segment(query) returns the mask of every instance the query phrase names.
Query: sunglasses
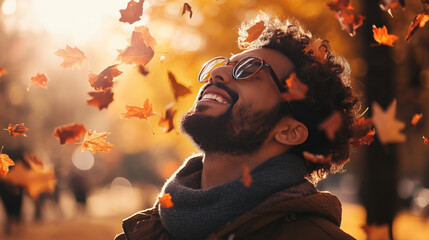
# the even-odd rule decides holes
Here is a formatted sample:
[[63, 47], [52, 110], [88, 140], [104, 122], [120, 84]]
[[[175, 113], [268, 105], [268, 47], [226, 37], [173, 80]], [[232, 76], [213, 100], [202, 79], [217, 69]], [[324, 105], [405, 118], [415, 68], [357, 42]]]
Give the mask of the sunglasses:
[[243, 80], [248, 79], [257, 73], [262, 69], [267, 68], [273, 80], [278, 88], [282, 92], [286, 91], [286, 87], [278, 78], [274, 72], [270, 64], [265, 63], [263, 59], [258, 57], [250, 56], [242, 59], [236, 63], [231, 61], [228, 57], [217, 57], [210, 60], [205, 63], [202, 68], [200, 72], [198, 77], [198, 81], [202, 83], [207, 82], [210, 78], [211, 71], [215, 68], [235, 64], [235, 65], [232, 71], [232, 75], [234, 79], [238, 79]]

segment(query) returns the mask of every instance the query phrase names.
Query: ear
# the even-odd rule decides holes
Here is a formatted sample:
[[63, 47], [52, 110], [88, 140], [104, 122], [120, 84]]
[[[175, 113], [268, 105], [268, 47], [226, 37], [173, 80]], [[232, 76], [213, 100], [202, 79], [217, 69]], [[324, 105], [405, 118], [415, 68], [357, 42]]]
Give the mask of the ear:
[[274, 139], [279, 143], [286, 145], [298, 145], [302, 143], [307, 139], [308, 135], [308, 130], [306, 126], [302, 123], [290, 117], [286, 117], [279, 121], [279, 122], [276, 127], [276, 130], [274, 134]]

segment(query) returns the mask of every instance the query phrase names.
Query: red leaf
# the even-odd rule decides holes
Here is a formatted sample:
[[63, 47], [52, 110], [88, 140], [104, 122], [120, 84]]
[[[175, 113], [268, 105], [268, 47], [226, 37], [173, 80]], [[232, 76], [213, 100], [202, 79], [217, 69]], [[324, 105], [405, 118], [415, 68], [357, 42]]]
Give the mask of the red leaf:
[[161, 207], [166, 208], [170, 208], [174, 206], [174, 204], [173, 204], [171, 195], [168, 193], [163, 194], [161, 197], [158, 197], [158, 200], [161, 206]]
[[322, 155], [316, 155], [306, 151], [303, 152], [303, 157], [307, 160], [311, 162], [321, 164], [325, 164], [331, 162], [332, 158], [331, 155], [330, 155], [326, 157]]
[[365, 119], [366, 118], [361, 118], [354, 123], [353, 128], [353, 137], [350, 142], [350, 144], [354, 147], [360, 146], [366, 144], [366, 145], [370, 145], [374, 140], [375, 130], [374, 131], [373, 126], [372, 120], [371, 118]]
[[297, 100], [301, 100], [306, 98], [306, 94], [308, 89], [308, 87], [297, 78], [295, 73], [292, 73], [288, 79], [286, 80], [287, 88], [287, 92], [283, 93], [282, 94], [283, 99], [287, 101]]
[[177, 81], [174, 75], [171, 71], [168, 71], [168, 76], [173, 93], [175, 101], [177, 101], [179, 97], [181, 97], [187, 95], [191, 93], [191, 90], [183, 85], [177, 82]]
[[352, 37], [356, 35], [356, 31], [355, 30], [361, 26], [365, 17], [362, 16], [354, 13], [353, 7], [351, 5], [349, 0], [337, 0], [336, 2], [332, 2], [327, 4], [327, 5], [330, 9], [331, 10], [336, 12], [336, 17], [338, 20], [343, 30], [345, 30]]
[[252, 42], [257, 39], [258, 39], [261, 34], [262, 34], [266, 27], [264, 21], [260, 20], [262, 21], [260, 21], [256, 23], [248, 29], [246, 31], [248, 35], [244, 42], [248, 42], [248, 43]]
[[72, 68], [76, 67], [80, 68], [83, 64], [83, 63], [86, 59], [85, 55], [84, 54], [81, 50], [76, 47], [72, 48], [69, 46], [67, 44], [65, 49], [60, 49], [55, 52], [56, 55], [63, 58], [63, 61], [60, 66], [65, 69], [69, 68], [74, 69]]
[[189, 17], [192, 18], [192, 14], [193, 14], [191, 7], [188, 3], [184, 3], [182, 11], [182, 15], [181, 13], [182, 17], [186, 12], [189, 12]]
[[162, 127], [164, 133], [167, 133], [174, 129], [174, 125], [173, 120], [175, 115], [177, 111], [174, 108], [173, 110], [174, 104], [174, 103], [167, 105], [165, 115], [161, 118], [158, 124], [158, 126]]
[[[31, 82], [36, 86], [42, 87], [43, 88], [47, 88], [47, 84], [48, 80], [45, 74], [41, 74], [37, 73], [37, 75], [32, 77], [31, 78]], [[30, 86], [30, 84], [27, 89], [28, 92]]]
[[60, 141], [60, 144], [63, 144], [73, 142], [79, 142], [80, 140], [80, 136], [84, 134], [87, 131], [84, 125], [76, 123], [72, 123], [72, 124], [60, 126], [55, 129], [53, 135], [56, 138]]
[[415, 32], [416, 30], [417, 32], [418, 28], [423, 28], [425, 25], [429, 20], [429, 10], [427, 10], [425, 9], [413, 19], [410, 26], [408, 30], [407, 36], [406, 36], [405, 40], [408, 41]]
[[87, 100], [87, 105], [93, 106], [99, 108], [99, 110], [103, 110], [101, 109], [105, 108], [107, 109], [108, 105], [113, 101], [113, 92], [109, 91], [103, 92], [104, 91], [98, 92], [91, 92], [87, 93], [93, 98]]
[[143, 6], [144, 0], [139, 0], [139, 2], [137, 2], [133, 0], [132, 0], [127, 4], [127, 8], [125, 9], [120, 10], [121, 18], [120, 17], [119, 21], [126, 23], [132, 24], [137, 21], [139, 21], [143, 13]]
[[353, 9], [350, 4], [350, 0], [336, 0], [336, 2], [333, 2], [327, 3], [327, 5], [331, 11], [335, 11], [336, 12], [340, 11], [344, 9]]
[[387, 29], [384, 25], [382, 28], [377, 28], [374, 24], [373, 27], [373, 36], [376, 41], [380, 44], [381, 44], [393, 47], [393, 42], [395, 42], [398, 38], [398, 36], [392, 34], [388, 34]]
[[14, 137], [20, 135], [26, 137], [25, 131], [30, 130], [24, 127], [24, 123], [20, 123], [22, 124], [17, 124], [13, 126], [10, 123], [7, 129], [4, 130], [8, 130], [10, 135]]
[[327, 138], [332, 141], [335, 139], [335, 135], [337, 131], [341, 128], [342, 124], [342, 117], [339, 111], [334, 111], [331, 115], [326, 118], [323, 122], [319, 124], [318, 129], [321, 130], [325, 131]]
[[242, 182], [244, 186], [248, 188], [250, 187], [253, 180], [252, 179], [251, 174], [250, 176], [250, 171], [251, 171], [249, 167], [245, 165], [242, 165], [242, 177], [240, 181]]
[[423, 115], [421, 112], [420, 114], [416, 114], [412, 117], [411, 124], [414, 126], [418, 123], [423, 116]]
[[423, 136], [423, 140], [424, 144], [427, 144], [428, 146], [429, 142], [429, 139]]
[[110, 66], [103, 70], [99, 75], [94, 75], [96, 74], [89, 73], [88, 77], [91, 85], [95, 90], [99, 90], [108, 91], [113, 88], [113, 78], [114, 78], [122, 74], [122, 72], [117, 69], [118, 64], [117, 64]]
[[132, 34], [131, 41], [131, 45], [124, 50], [118, 50], [119, 54], [120, 55], [116, 58], [123, 63], [130, 64], [135, 64], [144, 66], [148, 64], [154, 55], [153, 47], [156, 42], [145, 27], [143, 32], [141, 27], [136, 27]]

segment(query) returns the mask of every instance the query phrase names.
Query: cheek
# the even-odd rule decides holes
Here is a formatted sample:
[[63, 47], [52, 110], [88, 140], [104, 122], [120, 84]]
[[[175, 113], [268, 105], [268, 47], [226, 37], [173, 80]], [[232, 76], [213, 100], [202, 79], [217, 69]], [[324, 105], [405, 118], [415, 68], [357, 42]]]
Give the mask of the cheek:
[[240, 103], [245, 103], [245, 105], [252, 106], [252, 111], [257, 111], [270, 109], [278, 104], [281, 100], [281, 96], [278, 90], [276, 89], [269, 88], [265, 87], [258, 87], [260, 88], [255, 88], [249, 89], [241, 94], [240, 98], [237, 104]]

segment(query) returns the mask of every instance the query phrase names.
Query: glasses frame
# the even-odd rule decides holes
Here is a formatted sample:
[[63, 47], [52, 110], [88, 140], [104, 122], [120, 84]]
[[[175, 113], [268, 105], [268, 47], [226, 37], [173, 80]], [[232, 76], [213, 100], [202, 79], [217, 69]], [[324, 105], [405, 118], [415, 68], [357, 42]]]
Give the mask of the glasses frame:
[[[235, 65], [232, 71], [232, 75], [234, 79], [238, 79], [243, 80], [247, 79], [253, 76], [263, 69], [267, 68], [270, 75], [276, 85], [280, 91], [281, 92], [285, 92], [286, 88], [284, 84], [282, 84], [278, 77], [276, 75], [270, 64], [267, 64], [262, 58], [254, 56], [248, 56], [238, 61]], [[260, 61], [261, 65], [260, 66], [255, 72], [248, 76], [244, 77], [237, 77], [236, 71], [238, 66], [244, 61], [245, 61], [251, 58], [256, 59]], [[207, 80], [201, 80], [203, 71], [209, 63], [210, 63], [216, 60], [221, 59], [225, 60], [225, 63], [219, 67], [235, 64], [229, 58], [221, 56], [212, 59], [206, 62], [201, 69], [199, 74], [198, 77], [198, 81], [202, 83], [209, 81]], [[211, 72], [214, 68], [210, 70], [208, 74], [211, 74]]]

